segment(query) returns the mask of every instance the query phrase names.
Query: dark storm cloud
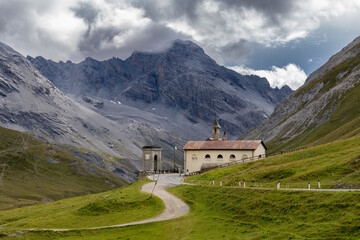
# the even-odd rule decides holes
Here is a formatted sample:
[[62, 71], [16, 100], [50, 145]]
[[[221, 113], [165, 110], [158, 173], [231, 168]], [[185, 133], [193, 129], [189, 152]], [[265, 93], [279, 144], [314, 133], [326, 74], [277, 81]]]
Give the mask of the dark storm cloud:
[[231, 43], [224, 46], [220, 48], [223, 55], [224, 63], [224, 65], [230, 66], [239, 64], [244, 62], [238, 62], [240, 61], [239, 57], [240, 55], [243, 59], [253, 53], [253, 48], [247, 41], [242, 39], [235, 43]]
[[282, 0], [239, 0], [241, 1], [233, 0], [216, 0], [224, 6], [224, 10], [229, 9], [234, 9], [234, 8], [239, 10], [243, 8], [248, 9], [253, 9], [264, 14], [264, 16], [267, 20], [267, 25], [279, 25], [282, 18], [284, 18], [289, 14], [291, 14], [296, 5], [296, 1]]
[[[140, 0], [135, 0], [130, 3], [136, 7], [144, 10], [145, 16], [159, 23], [167, 23], [180, 20], [185, 22], [196, 30], [199, 36], [205, 38], [202, 45], [208, 53], [220, 63], [225, 63], [236, 64], [243, 63], [253, 50], [247, 42], [246, 36], [234, 36], [234, 29], [232, 23], [226, 22], [229, 20], [223, 18], [230, 11], [239, 12], [239, 15], [250, 10], [254, 10], [259, 13], [264, 20], [266, 26], [276, 28], [281, 28], [282, 19], [292, 12], [296, 5], [296, 1], [280, 0], [213, 0], [219, 9], [209, 15], [204, 8], [204, 3], [209, 2], [204, 0], [184, 0], [180, 1], [176, 0], [165, 1], [161, 0], [156, 1]], [[223, 38], [211, 40], [212, 36], [222, 32]], [[237, 19], [233, 21], [245, 21], [248, 19]], [[260, 28], [256, 31], [262, 31]]]
[[134, 6], [139, 8], [144, 9], [146, 16], [156, 21], [168, 20], [172, 20], [184, 17], [193, 21], [198, 18], [197, 10], [198, 4], [204, 1], [202, 0], [180, 0], [182, 1], [174, 0], [169, 0], [166, 5], [166, 9], [158, 7], [165, 3], [160, 3], [161, 0], [150, 1], [146, 0], [135, 0], [130, 2]]
[[89, 2], [80, 2], [79, 5], [73, 8], [72, 9], [77, 17], [84, 19], [86, 22], [90, 24], [94, 22], [100, 11], [100, 9], [96, 8], [94, 5]]
[[[204, 0], [184, 0], [180, 1], [176, 0], [170, 0], [165, 12], [163, 8], [159, 8], [160, 4], [156, 4], [157, 1], [140, 0], [136, 0], [131, 3], [137, 7], [141, 8], [145, 10], [146, 16], [156, 21], [177, 19], [183, 17], [187, 18], [190, 22], [197, 22], [199, 16], [198, 12], [203, 10], [200, 7], [202, 3], [207, 2]], [[279, 24], [279, 17], [289, 15], [295, 7], [297, 1], [281, 0], [213, 0], [220, 5], [220, 11], [236, 10], [241, 11], [245, 9], [252, 9], [262, 13], [272, 24]], [[215, 19], [217, 14], [213, 15]]]
[[175, 39], [191, 39], [191, 37], [184, 34], [178, 33], [165, 26], [157, 24], [150, 24], [139, 33], [127, 39], [126, 43], [122, 46], [112, 46], [105, 49], [101, 48], [101, 44], [107, 43], [111, 43], [115, 37], [122, 34], [121, 30], [113, 28], [99, 29], [95, 29], [89, 36], [83, 37], [79, 44], [79, 49], [85, 56], [89, 56], [100, 59], [104, 59], [115, 56], [124, 59], [131, 55], [132, 51], [161, 51], [170, 42]]

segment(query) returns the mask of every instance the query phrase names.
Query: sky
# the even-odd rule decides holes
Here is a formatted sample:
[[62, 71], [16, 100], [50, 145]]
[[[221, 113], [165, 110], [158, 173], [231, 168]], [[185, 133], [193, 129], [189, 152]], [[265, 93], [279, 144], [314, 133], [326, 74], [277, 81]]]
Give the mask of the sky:
[[281, 87], [286, 84], [295, 90], [302, 85], [308, 75], [322, 65], [334, 54], [360, 35], [360, 0], [180, 0], [10, 0], [0, 0], [0, 41], [9, 45], [24, 55], [40, 56], [57, 61], [68, 61], [79, 62], [89, 56], [102, 61], [116, 56], [125, 60], [134, 50], [155, 52], [160, 51], [172, 41], [176, 39], [184, 39], [193, 41], [203, 48], [207, 54], [219, 63], [243, 74], [254, 74], [267, 78], [272, 87]]

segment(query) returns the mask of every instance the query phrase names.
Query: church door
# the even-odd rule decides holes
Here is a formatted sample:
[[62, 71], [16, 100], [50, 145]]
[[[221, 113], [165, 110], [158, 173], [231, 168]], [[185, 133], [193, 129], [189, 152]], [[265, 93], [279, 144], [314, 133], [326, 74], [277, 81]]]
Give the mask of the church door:
[[160, 170], [158, 168], [158, 158], [156, 154], [154, 157], [154, 171]]

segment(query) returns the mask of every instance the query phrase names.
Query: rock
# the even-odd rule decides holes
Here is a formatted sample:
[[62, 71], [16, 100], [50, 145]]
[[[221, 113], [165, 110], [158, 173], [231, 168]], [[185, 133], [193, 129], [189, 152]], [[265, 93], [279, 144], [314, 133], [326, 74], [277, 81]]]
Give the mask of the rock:
[[[201, 131], [206, 127], [210, 127], [214, 117], [218, 116], [222, 124], [223, 129], [233, 136], [239, 136], [262, 122], [266, 117], [272, 113], [274, 106], [292, 91], [288, 86], [272, 89], [265, 78], [261, 78], [257, 76], [243, 76], [233, 71], [219, 65], [204, 52], [202, 48], [190, 41], [176, 40], [165, 51], [155, 53], [135, 52], [125, 61], [115, 58], [104, 61], [98, 61], [91, 58], [87, 58], [78, 64], [69, 62], [65, 63], [61, 62], [57, 63], [38, 57], [34, 58], [28, 57], [35, 67], [59, 88], [66, 93], [80, 96], [86, 94], [86, 98], [82, 97], [85, 102], [93, 104], [93, 99], [98, 98], [110, 100], [114, 102], [119, 101], [123, 104], [136, 108], [142, 111], [147, 108], [162, 109], [161, 115], [169, 116], [176, 112], [181, 115], [182, 122], [187, 121], [187, 127], [182, 131], [177, 131], [165, 121], [158, 125], [181, 136], [191, 136], [195, 129], [185, 130], [195, 124], [205, 124], [197, 130], [197, 134], [204, 135]], [[105, 115], [113, 115], [113, 109], [110, 113], [105, 110], [98, 112]], [[105, 105], [100, 103], [93, 105], [99, 109], [103, 109]], [[131, 115], [128, 111], [134, 111], [128, 108], [122, 115]]]

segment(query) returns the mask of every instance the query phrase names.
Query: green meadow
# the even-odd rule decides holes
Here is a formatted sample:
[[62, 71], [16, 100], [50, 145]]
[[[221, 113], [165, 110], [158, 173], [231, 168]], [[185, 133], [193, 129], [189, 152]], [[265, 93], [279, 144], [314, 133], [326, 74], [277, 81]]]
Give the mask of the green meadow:
[[125, 187], [101, 193], [82, 196], [44, 204], [39, 204], [26, 207], [13, 209], [0, 212], [0, 224], [5, 229], [66, 229], [99, 227], [109, 225], [113, 225], [146, 219], [161, 213], [164, 208], [163, 202], [159, 198], [155, 197], [148, 199], [149, 194], [140, 192], [140, 188], [144, 183], [151, 182], [144, 177], [143, 179]]
[[[4, 239], [157, 239], [287, 239], [360, 239], [360, 192], [278, 191], [235, 187], [239, 181], [245, 180], [249, 184], [274, 188], [279, 180], [285, 185], [306, 188], [309, 181], [316, 189], [317, 180], [321, 180], [323, 188], [343, 188], [358, 187], [360, 183], [360, 138], [353, 138], [299, 151], [271, 157], [262, 160], [215, 170], [200, 175], [188, 177], [185, 181], [201, 185], [182, 185], [168, 190], [182, 199], [190, 206], [190, 213], [177, 219], [131, 226], [93, 230], [87, 230], [82, 228], [117, 224], [140, 220], [159, 214], [164, 206], [158, 198], [147, 200], [148, 194], [139, 192], [139, 187], [149, 181], [144, 179], [125, 187], [107, 192], [4, 211], [0, 215], [0, 232]], [[28, 228], [72, 228], [73, 230], [65, 232], [39, 231], [20, 230]], [[216, 183], [223, 182], [223, 187], [211, 185], [213, 178]]]
[[[360, 239], [360, 193], [326, 192], [260, 190], [203, 186], [196, 186], [182, 185], [169, 190], [186, 201], [191, 209], [190, 213], [182, 217], [166, 221], [116, 228], [111, 228], [96, 230], [76, 230], [68, 232], [38, 232], [14, 231], [5, 233], [9, 235], [16, 233], [16, 237], [3, 237], [5, 239], [135, 239], [234, 239]], [[102, 214], [98, 219], [102, 219], [108, 214]]]

